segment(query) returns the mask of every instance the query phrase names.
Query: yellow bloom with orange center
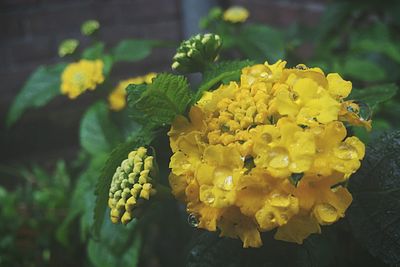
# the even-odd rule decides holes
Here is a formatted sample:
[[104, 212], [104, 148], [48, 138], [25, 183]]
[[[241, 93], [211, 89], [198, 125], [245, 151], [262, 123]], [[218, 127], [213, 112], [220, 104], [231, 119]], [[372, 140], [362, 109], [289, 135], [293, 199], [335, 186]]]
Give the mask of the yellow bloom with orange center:
[[153, 78], [156, 77], [157, 73], [151, 72], [144, 76], [140, 76], [120, 81], [118, 84], [111, 93], [108, 98], [110, 109], [117, 111], [122, 110], [126, 105], [126, 89], [128, 85], [133, 84], [139, 85], [144, 83], [149, 84], [151, 83]]
[[234, 23], [245, 22], [249, 16], [249, 12], [246, 8], [239, 6], [233, 6], [229, 8], [223, 13], [223, 19], [226, 21]]
[[[239, 82], [232, 82], [204, 95], [190, 110], [188, 118], [180, 116], [175, 119], [169, 132], [170, 142], [173, 153], [170, 162], [171, 173], [169, 179], [173, 194], [187, 204], [187, 211], [198, 219], [198, 227], [213, 231], [220, 230], [221, 236], [241, 238], [244, 247], [258, 247], [262, 245], [260, 233], [277, 228], [276, 239], [300, 243], [312, 233], [320, 233], [320, 225], [332, 224], [343, 217], [353, 198], [343, 185], [358, 168], [365, 152], [364, 144], [356, 137], [349, 137], [343, 122], [355, 125], [370, 125], [358, 115], [352, 116], [344, 100], [351, 92], [352, 83], [344, 80], [337, 73], [325, 75], [321, 69], [300, 65], [293, 69], [285, 68], [286, 62], [281, 60], [273, 64], [260, 64], [244, 68]], [[358, 105], [351, 101], [354, 109]]]
[[63, 72], [61, 78], [62, 81], [61, 86], [61, 93], [67, 95], [70, 99], [74, 99], [87, 90], [95, 90], [96, 87], [104, 81], [103, 69], [104, 65], [103, 61], [99, 60], [81, 60], [78, 62], [72, 63], [67, 66]]

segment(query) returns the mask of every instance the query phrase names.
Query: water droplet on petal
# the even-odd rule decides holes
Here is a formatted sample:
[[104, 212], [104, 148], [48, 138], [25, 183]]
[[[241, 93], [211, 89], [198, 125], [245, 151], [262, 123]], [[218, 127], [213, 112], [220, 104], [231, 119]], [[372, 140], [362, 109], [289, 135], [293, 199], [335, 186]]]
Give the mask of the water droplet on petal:
[[233, 188], [233, 178], [230, 174], [230, 176], [227, 176], [224, 181], [223, 188], [225, 190], [232, 190]]
[[199, 223], [198, 216], [197, 218], [196, 214], [192, 213], [191, 212], [188, 216], [187, 220], [189, 225], [192, 227], [196, 227], [194, 228], [198, 227]]
[[372, 111], [368, 104], [359, 101], [355, 101], [355, 103], [359, 106], [359, 110], [358, 114], [361, 120], [367, 121], [371, 119], [372, 115]]
[[302, 64], [298, 64], [298, 66], [297, 64], [295, 68], [299, 70], [307, 70], [308, 68], [306, 65]]

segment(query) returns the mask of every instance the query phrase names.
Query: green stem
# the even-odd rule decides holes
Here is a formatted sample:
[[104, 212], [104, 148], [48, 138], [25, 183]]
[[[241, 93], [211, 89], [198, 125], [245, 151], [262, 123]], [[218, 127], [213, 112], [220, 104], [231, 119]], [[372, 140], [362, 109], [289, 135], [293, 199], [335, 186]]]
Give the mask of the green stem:
[[170, 200], [174, 198], [171, 192], [171, 189], [168, 187], [161, 184], [155, 184], [155, 188], [157, 192], [154, 196], [155, 199], [162, 200]]

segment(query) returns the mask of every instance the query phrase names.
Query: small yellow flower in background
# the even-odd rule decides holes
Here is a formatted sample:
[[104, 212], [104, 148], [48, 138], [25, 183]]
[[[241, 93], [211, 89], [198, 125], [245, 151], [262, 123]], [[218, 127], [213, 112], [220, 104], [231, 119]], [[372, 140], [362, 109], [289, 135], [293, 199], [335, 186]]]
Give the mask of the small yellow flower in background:
[[119, 223], [128, 224], [136, 215], [137, 210], [141, 205], [141, 201], [150, 199], [150, 196], [154, 195], [157, 191], [153, 188], [152, 179], [152, 172], [154, 169], [154, 157], [147, 154], [147, 149], [143, 147], [139, 147], [138, 149], [129, 153], [128, 158], [124, 160], [118, 168], [117, 168], [112, 180], [109, 192], [109, 198], [108, 203], [110, 210], [110, 218], [113, 223]]
[[343, 122], [355, 125], [367, 125], [357, 113], [357, 104], [351, 101], [353, 109], [342, 107], [347, 103], [343, 100], [351, 93], [352, 83], [345, 81], [337, 73], [325, 75], [321, 69], [300, 65], [292, 69], [285, 67], [286, 62], [280, 60], [274, 64], [260, 64], [244, 68], [239, 82], [231, 82], [211, 92], [206, 92], [196, 105], [191, 108], [188, 119], [182, 116], [176, 118], [169, 133], [171, 148], [174, 153], [170, 161], [171, 174], [169, 179], [173, 195], [187, 204], [187, 211], [198, 220], [197, 226], [210, 231], [220, 230], [221, 236], [241, 238], [244, 247], [258, 247], [263, 245], [259, 233], [277, 228], [276, 239], [300, 243], [312, 233], [321, 233], [320, 225], [332, 224], [345, 215], [346, 210], [352, 201], [352, 196], [343, 185], [358, 168], [365, 152], [364, 144], [356, 137], [349, 137]]
[[113, 91], [110, 94], [108, 98], [110, 109], [117, 111], [122, 110], [126, 105], [126, 89], [129, 84], [134, 84], [138, 85], [143, 83], [150, 84], [151, 83], [153, 78], [157, 77], [157, 73], [152, 72], [142, 76], [140, 76], [120, 81]]
[[61, 87], [61, 93], [67, 95], [70, 99], [74, 99], [87, 90], [93, 90], [100, 84], [104, 81], [103, 69], [104, 63], [100, 60], [81, 60], [75, 63], [70, 63], [65, 69], [62, 74], [61, 79], [62, 80]]
[[223, 19], [226, 21], [234, 23], [245, 22], [249, 16], [249, 12], [246, 8], [239, 6], [233, 6], [229, 8], [223, 13]]

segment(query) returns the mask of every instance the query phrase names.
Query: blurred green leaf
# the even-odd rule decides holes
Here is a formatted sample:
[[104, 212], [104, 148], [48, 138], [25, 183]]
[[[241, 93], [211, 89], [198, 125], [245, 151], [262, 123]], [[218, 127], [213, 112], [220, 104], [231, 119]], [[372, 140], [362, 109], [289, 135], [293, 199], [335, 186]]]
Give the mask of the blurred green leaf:
[[263, 61], [267, 60], [270, 62], [274, 62], [285, 57], [285, 46], [284, 37], [280, 31], [264, 25], [255, 25], [247, 24], [249, 25], [244, 25], [239, 34], [236, 38], [237, 45], [240, 50], [244, 53], [246, 57], [252, 60], [265, 62]]
[[344, 75], [362, 81], [371, 82], [384, 80], [386, 78], [386, 74], [383, 68], [382, 68], [371, 60], [359, 58], [347, 58], [344, 64], [339, 71]]
[[114, 62], [113, 63], [113, 59], [111, 55], [107, 54], [106, 54], [100, 59], [103, 61], [104, 65], [103, 70], [103, 74], [106, 76], [110, 73]]
[[318, 41], [323, 42], [328, 38], [332, 38], [332, 31], [333, 31], [345, 28], [342, 27], [348, 20], [351, 16], [349, 15], [355, 10], [351, 6], [351, 2], [341, 1], [337, 1], [327, 6], [327, 7], [318, 26], [317, 33]]
[[191, 92], [186, 78], [180, 75], [166, 74], [159, 74], [153, 81], [151, 84], [145, 86], [132, 84], [127, 87], [128, 99], [128, 105], [130, 109], [130, 115], [136, 120], [149, 126], [156, 127], [164, 126], [172, 122], [176, 115], [183, 114], [185, 111], [191, 99]]
[[151, 40], [128, 39], [120, 42], [113, 50], [112, 54], [115, 61], [125, 61], [132, 62], [139, 61], [145, 58], [150, 55], [153, 48], [159, 45], [162, 42]]
[[375, 23], [375, 24], [359, 32], [354, 33], [351, 37], [351, 41], [350, 43], [352, 51], [355, 52], [380, 53], [385, 55], [394, 61], [400, 64], [400, 51], [399, 42], [394, 40], [391, 36], [388, 25], [381, 23]]
[[40, 107], [46, 104], [56, 96], [60, 94], [60, 88], [61, 74], [66, 66], [66, 63], [60, 63], [52, 66], [40, 66], [33, 72], [25, 83], [22, 89], [15, 98], [7, 115], [6, 123], [8, 128], [14, 123], [15, 123], [26, 109], [33, 107]]
[[82, 147], [91, 154], [94, 155], [101, 153], [107, 153], [111, 151], [116, 144], [121, 141], [121, 137], [117, 129], [110, 119], [108, 107], [104, 102], [98, 102], [93, 105], [87, 110], [82, 119], [80, 127], [80, 142]]
[[353, 202], [347, 213], [353, 232], [356, 237], [369, 251], [373, 255], [379, 258], [386, 263], [395, 266], [400, 264], [400, 174], [400, 131], [395, 131], [391, 133], [383, 135], [380, 139], [370, 144], [366, 152], [366, 156], [360, 170], [354, 174], [350, 180], [349, 188], [353, 196]]
[[88, 246], [88, 255], [91, 262], [97, 267], [124, 267], [126, 266], [133, 267], [137, 266], [139, 258], [142, 241], [141, 236], [139, 231], [135, 231], [136, 222], [132, 222], [127, 226], [113, 224], [106, 217], [106, 221], [103, 225], [100, 240], [96, 241], [90, 239]]
[[91, 60], [100, 59], [103, 55], [105, 44], [102, 42], [97, 42], [92, 45], [84, 50], [82, 53], [82, 58], [84, 59]]
[[95, 193], [97, 197], [94, 210], [94, 220], [93, 227], [94, 233], [97, 237], [99, 235], [101, 227], [103, 223], [104, 215], [106, 211], [107, 207], [109, 188], [114, 174], [116, 169], [132, 150], [141, 146], [145, 146], [150, 144], [154, 137], [155, 133], [151, 130], [147, 128], [143, 128], [129, 141], [121, 144], [116, 147], [110, 154], [101, 171], [101, 173], [98, 179]]
[[95, 186], [96, 180], [99, 176], [102, 169], [107, 159], [108, 154], [98, 154], [92, 158], [84, 170], [80, 173], [73, 190], [69, 203], [67, 215], [57, 229], [56, 236], [59, 241], [66, 246], [69, 242], [72, 222], [80, 215], [80, 223], [81, 239], [83, 242], [87, 238], [93, 224], [94, 210], [94, 206], [96, 201], [95, 194]]
[[389, 100], [396, 95], [398, 88], [396, 84], [389, 83], [391, 84], [385, 84], [372, 86], [361, 89], [353, 89], [351, 93], [348, 98], [349, 99], [360, 101], [368, 105], [372, 109], [376, 108], [378, 104]]
[[192, 101], [193, 104], [199, 100], [205, 91], [210, 90], [214, 86], [222, 82], [227, 83], [233, 80], [238, 80], [240, 77], [241, 71], [244, 67], [249, 66], [254, 63], [248, 60], [242, 61], [225, 61], [210, 65], [206, 70], [203, 75], [203, 79], [195, 96]]

